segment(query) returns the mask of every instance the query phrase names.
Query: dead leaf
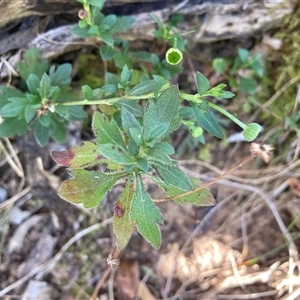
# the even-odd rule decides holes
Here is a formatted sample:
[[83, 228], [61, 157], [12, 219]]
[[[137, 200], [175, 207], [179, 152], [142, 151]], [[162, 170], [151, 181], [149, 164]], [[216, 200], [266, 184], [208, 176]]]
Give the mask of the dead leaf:
[[297, 179], [293, 177], [292, 176], [289, 180], [289, 184], [292, 191], [296, 196], [300, 197], [300, 181]]

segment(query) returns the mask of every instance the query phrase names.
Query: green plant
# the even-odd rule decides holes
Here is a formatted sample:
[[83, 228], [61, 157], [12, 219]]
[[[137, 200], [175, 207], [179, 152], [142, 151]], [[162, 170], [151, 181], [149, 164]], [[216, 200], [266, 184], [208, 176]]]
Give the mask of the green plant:
[[[87, 85], [82, 86], [82, 99], [66, 99], [69, 95], [66, 90], [70, 82], [71, 65], [65, 64], [57, 68], [51, 66], [49, 73], [45, 73], [48, 68], [47, 63], [39, 59], [35, 50], [30, 50], [25, 57], [26, 69], [24, 63], [19, 63], [19, 70], [26, 83], [29, 92], [23, 92], [2, 87], [1, 108], [0, 114], [5, 120], [0, 126], [0, 135], [5, 136], [24, 133], [29, 126], [34, 131], [41, 146], [45, 144], [50, 136], [57, 138], [61, 130], [65, 132], [58, 124], [65, 124], [72, 119], [80, 119], [85, 116], [81, 106], [90, 105], [107, 105], [110, 109], [105, 112], [96, 112], [93, 117], [92, 128], [96, 136], [94, 140], [85, 142], [81, 145], [61, 152], [54, 151], [51, 156], [59, 164], [69, 169], [72, 178], [63, 182], [59, 192], [60, 197], [74, 204], [83, 204], [87, 209], [98, 206], [106, 194], [121, 179], [125, 180], [125, 187], [115, 206], [113, 220], [117, 246], [119, 250], [125, 246], [135, 227], [152, 246], [158, 248], [162, 242], [158, 224], [163, 224], [163, 218], [155, 203], [162, 201], [173, 200], [182, 206], [187, 203], [202, 206], [215, 204], [213, 196], [207, 189], [199, 187], [201, 183], [198, 179], [189, 177], [177, 166], [177, 161], [171, 159], [170, 155], [174, 154], [174, 149], [167, 138], [182, 124], [186, 125], [194, 137], [204, 143], [204, 131], [223, 139], [224, 134], [214, 115], [214, 111], [223, 114], [242, 128], [245, 138], [249, 141], [254, 140], [260, 131], [260, 126], [255, 123], [246, 125], [220, 106], [213, 103], [210, 98], [232, 98], [234, 94], [225, 90], [225, 83], [211, 88], [208, 79], [198, 71], [196, 78], [197, 94], [188, 94], [180, 91], [178, 85], [170, 85], [168, 78], [153, 74], [142, 74], [137, 83], [133, 83], [134, 70], [126, 64], [122, 68], [121, 72], [105, 74], [106, 85], [93, 89]], [[117, 65], [119, 61], [117, 57], [118, 51], [113, 35], [128, 27], [134, 22], [128, 17], [118, 18], [114, 15], [104, 16], [99, 12], [105, 1], [80, 0], [85, 10], [80, 12], [81, 20], [73, 32], [84, 37], [96, 36], [106, 44], [100, 47], [101, 58], [107, 60], [114, 60]], [[148, 179], [164, 190], [169, 198], [153, 200], [147, 191]], [[14, 120], [24, 127], [20, 130], [5, 132], [3, 128]], [[101, 163], [107, 167], [105, 172], [90, 170]], [[177, 34], [172, 45], [180, 53], [182, 52], [176, 45]], [[187, 106], [180, 105], [185, 99]], [[170, 35], [163, 35], [169, 41]], [[78, 112], [74, 118], [74, 111]]]
[[240, 47], [238, 50], [238, 55], [234, 59], [230, 58], [226, 59], [222, 58], [217, 58], [213, 60], [213, 67], [217, 72], [222, 74], [228, 81], [230, 87], [234, 90], [247, 95], [247, 102], [243, 106], [244, 110], [248, 112], [250, 109], [250, 104], [256, 102], [254, 95], [256, 91], [258, 84], [256, 77], [260, 78], [264, 75], [263, 65], [261, 59], [261, 53], [251, 57], [249, 51]]
[[0, 137], [7, 137], [17, 135], [22, 135], [29, 129], [33, 130], [36, 138], [40, 145], [43, 146], [48, 142], [50, 136], [59, 142], [64, 142], [66, 137], [66, 126], [70, 120], [81, 121], [87, 116], [81, 106], [65, 106], [63, 102], [67, 99], [69, 100], [76, 97], [69, 92], [69, 85], [71, 81], [71, 74], [72, 68], [70, 64], [63, 64], [58, 67], [52, 66], [49, 68], [48, 62], [40, 57], [40, 53], [35, 49], [30, 49], [25, 53], [24, 62], [19, 62], [17, 66], [20, 75], [26, 86], [26, 92], [16, 89], [12, 89], [5, 86], [0, 86], [0, 114], [4, 121], [0, 126]]

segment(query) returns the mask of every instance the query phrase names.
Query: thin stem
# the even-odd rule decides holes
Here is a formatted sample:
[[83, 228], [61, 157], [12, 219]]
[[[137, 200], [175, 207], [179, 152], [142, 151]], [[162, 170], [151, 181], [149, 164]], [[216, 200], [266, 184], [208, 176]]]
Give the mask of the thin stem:
[[80, 101], [76, 101], [64, 102], [55, 103], [53, 104], [57, 105], [59, 104], [68, 106], [77, 105], [94, 105], [103, 104], [112, 105], [112, 104], [121, 100], [136, 100], [147, 99], [153, 97], [154, 94], [152, 93], [149, 94], [136, 96], [130, 96], [126, 95], [121, 97], [116, 97], [105, 99], [91, 100], [85, 99]]
[[215, 104], [211, 102], [207, 102], [209, 103], [209, 106], [218, 111], [229, 118], [230, 119], [244, 130], [245, 129], [247, 125], [242, 122], [235, 117], [224, 109]]

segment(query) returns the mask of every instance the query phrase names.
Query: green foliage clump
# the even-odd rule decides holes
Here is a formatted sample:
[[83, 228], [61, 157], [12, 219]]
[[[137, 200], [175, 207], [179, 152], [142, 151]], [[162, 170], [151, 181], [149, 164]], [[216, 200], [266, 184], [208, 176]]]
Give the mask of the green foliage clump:
[[[82, 86], [82, 98], [73, 100], [68, 90], [71, 80], [71, 64], [64, 64], [58, 67], [48, 67], [48, 63], [40, 58], [37, 51], [32, 49], [26, 53], [24, 63], [20, 62], [18, 66], [21, 76], [26, 83], [28, 91], [24, 92], [17, 90], [1, 87], [0, 114], [4, 121], [0, 126], [0, 136], [9, 136], [23, 133], [28, 129], [34, 130], [38, 143], [45, 146], [50, 136], [61, 142], [65, 136], [65, 125], [72, 120], [81, 120], [86, 116], [82, 106], [96, 105], [107, 108], [93, 114], [92, 126], [96, 139], [62, 152], [53, 151], [52, 157], [59, 164], [68, 168], [72, 177], [62, 183], [59, 194], [64, 199], [74, 204], [82, 204], [87, 208], [96, 207], [119, 180], [125, 180], [125, 187], [116, 204], [114, 211], [114, 230], [117, 248], [121, 249], [125, 246], [135, 227], [152, 246], [158, 248], [161, 244], [161, 236], [158, 224], [163, 224], [163, 218], [155, 202], [173, 200], [182, 206], [188, 203], [200, 206], [215, 205], [215, 200], [206, 188], [198, 188], [201, 182], [197, 179], [188, 177], [178, 166], [177, 162], [170, 157], [175, 152], [168, 138], [181, 124], [187, 127], [193, 136], [204, 144], [206, 132], [221, 139], [226, 137], [215, 115], [216, 111], [224, 115], [242, 128], [245, 140], [253, 141], [260, 132], [260, 126], [255, 123], [246, 125], [222, 107], [210, 101], [214, 98], [225, 99], [232, 98], [234, 94], [225, 90], [226, 84], [211, 87], [207, 78], [198, 71], [196, 77], [197, 94], [187, 94], [180, 90], [178, 85], [170, 83], [171, 70], [167, 61], [160, 62], [158, 55], [133, 52], [129, 50], [123, 55], [118, 47], [121, 43], [125, 49], [129, 45], [119, 38], [115, 40], [114, 35], [123, 31], [133, 24], [133, 19], [129, 17], [104, 16], [100, 11], [105, 1], [80, 0], [84, 8], [79, 15], [81, 19], [72, 32], [82, 37], [96, 37], [102, 41], [99, 51], [102, 60], [112, 60], [120, 72], [105, 74], [105, 83], [95, 88], [86, 84]], [[152, 15], [160, 28], [154, 33], [157, 37], [164, 39], [179, 51], [184, 51], [181, 35], [170, 32], [171, 27], [166, 26], [156, 17]], [[149, 58], [157, 60], [152, 73], [145, 70], [138, 79], [133, 80], [134, 71], [132, 62], [124, 63], [128, 57]], [[153, 200], [147, 190], [148, 179], [166, 191], [167, 197], [163, 199]], [[92, 171], [91, 168], [100, 164], [106, 166], [106, 172]], [[159, 75], [154, 72], [160, 68]]]

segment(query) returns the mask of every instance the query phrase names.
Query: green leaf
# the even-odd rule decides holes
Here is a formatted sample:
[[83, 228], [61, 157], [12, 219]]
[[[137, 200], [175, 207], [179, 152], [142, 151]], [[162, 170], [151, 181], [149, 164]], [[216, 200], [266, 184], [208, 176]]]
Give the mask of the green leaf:
[[77, 25], [75, 26], [70, 30], [71, 32], [72, 33], [77, 36], [83, 38], [88, 38], [94, 36], [88, 32], [89, 28], [88, 26], [83, 28], [81, 28], [81, 27]]
[[129, 136], [130, 134], [130, 129], [135, 128], [140, 129], [140, 132], [142, 128], [139, 122], [135, 117], [134, 115], [130, 113], [127, 109], [123, 107], [121, 110], [121, 113], [122, 125], [125, 131]]
[[116, 173], [104, 174], [99, 172], [93, 171], [82, 170], [78, 169], [79, 170], [72, 170], [71, 175], [75, 178], [64, 181], [61, 186], [58, 194], [65, 200], [74, 204], [78, 204], [82, 203], [86, 208], [91, 208], [96, 206], [100, 204], [103, 199], [105, 195], [113, 186], [117, 181], [126, 176], [126, 173]]
[[157, 98], [163, 86], [169, 83], [169, 81], [160, 76], [157, 75], [153, 75], [153, 79], [154, 79], [156, 85], [155, 86], [154, 94], [155, 98]]
[[31, 121], [32, 121], [36, 114], [37, 109], [32, 107], [29, 103], [27, 106], [26, 104], [25, 110], [24, 110], [26, 122], [29, 123]]
[[88, 4], [96, 7], [100, 9], [101, 10], [105, 3], [105, 0], [87, 0], [87, 2]]
[[240, 91], [248, 94], [253, 95], [255, 92], [257, 86], [257, 82], [254, 79], [250, 78], [239, 77], [239, 87]]
[[82, 121], [87, 115], [83, 108], [79, 106], [73, 105], [74, 106], [69, 106], [68, 111], [69, 109], [69, 114], [68, 118], [71, 120], [76, 121]]
[[25, 52], [24, 57], [24, 62], [20, 60], [17, 64], [17, 68], [22, 78], [23, 78], [26, 82], [30, 74], [34, 74], [40, 79], [42, 78], [43, 74], [47, 71], [49, 66], [47, 60], [41, 58], [41, 54], [38, 50], [34, 48], [30, 48]]
[[169, 123], [160, 123], [147, 132], [147, 135], [145, 135], [145, 138], [147, 142], [151, 142], [156, 141], [162, 138], [168, 130], [169, 126]]
[[0, 137], [10, 137], [15, 135], [19, 135], [19, 136], [23, 135], [26, 131], [28, 127], [27, 123], [26, 123], [25, 119], [8, 118], [6, 119], [5, 119], [3, 123], [0, 124]]
[[186, 119], [190, 119], [194, 117], [195, 115], [193, 110], [192, 107], [188, 106], [183, 106], [185, 107], [180, 107], [179, 111], [179, 115], [183, 118]]
[[37, 75], [33, 74], [31, 74], [28, 76], [27, 83], [28, 89], [31, 94], [37, 95], [38, 93], [38, 89], [40, 85], [40, 80]]
[[105, 61], [113, 59], [115, 55], [114, 48], [108, 45], [101, 45], [100, 50], [100, 52], [101, 58]]
[[162, 93], [158, 98], [156, 102], [157, 109], [158, 113], [158, 119], [159, 123], [171, 122], [174, 118], [176, 115], [178, 111], [180, 102], [179, 91], [177, 86], [171, 86]]
[[163, 29], [164, 28], [164, 24], [162, 22], [155, 14], [151, 13], [150, 14], [150, 15], [155, 21], [158, 25], [160, 29]]
[[225, 59], [219, 58], [217, 58], [213, 60], [212, 65], [215, 70], [219, 73], [224, 73], [222, 72], [226, 71], [227, 67], [227, 63]]
[[9, 103], [9, 99], [13, 97], [24, 98], [25, 98], [25, 94], [20, 91], [16, 89], [12, 89], [8, 88], [5, 86], [0, 86], [0, 109], [2, 109], [5, 105]]
[[120, 82], [121, 84], [126, 86], [131, 80], [132, 72], [132, 70], [129, 70], [128, 66], [126, 65], [124, 65], [124, 66], [121, 73], [121, 82]]
[[99, 144], [98, 146], [98, 150], [107, 158], [119, 164], [123, 164], [128, 165], [132, 164], [135, 162], [135, 158], [129, 154], [126, 148], [125, 150], [118, 145], [109, 143], [107, 144]]
[[49, 95], [50, 94], [51, 82], [50, 77], [46, 74], [44, 74], [40, 82], [40, 87], [38, 89], [40, 95], [42, 99], [46, 99]]
[[63, 151], [52, 151], [51, 155], [55, 162], [62, 166], [73, 169], [78, 169], [89, 168], [99, 163], [103, 160], [103, 156], [99, 152], [97, 145], [91, 142], [84, 142], [83, 145], [77, 146], [67, 150]]
[[144, 113], [144, 109], [141, 105], [134, 101], [128, 100], [121, 100], [116, 103], [115, 104], [116, 107], [120, 109], [123, 107], [125, 108], [132, 114], [136, 117], [143, 117]]
[[161, 143], [156, 143], [151, 149], [147, 149], [145, 152], [146, 156], [150, 161], [150, 165], [152, 161], [154, 161], [156, 165], [158, 163], [161, 164], [172, 165], [172, 162], [168, 155], [170, 155], [175, 153], [174, 148], [169, 144], [165, 142], [159, 142]]
[[209, 89], [210, 88], [210, 84], [208, 80], [202, 73], [198, 72], [197, 73], [196, 78], [196, 82], [198, 93], [201, 96], [205, 94]]
[[217, 122], [214, 116], [210, 111], [208, 108], [208, 110], [204, 110], [195, 106], [193, 106], [193, 108], [196, 118], [199, 123], [201, 127], [211, 134], [219, 138], [223, 138], [222, 139], [225, 137], [221, 128]]
[[[175, 202], [183, 206], [189, 203], [196, 206], [212, 206], [216, 205], [216, 202], [211, 192], [207, 189], [204, 188], [200, 190], [191, 194], [180, 197], [176, 199], [174, 199]], [[152, 176], [147, 174], [146, 176], [152, 181], [163, 189], [167, 194], [170, 197], [179, 195], [185, 193], [183, 190], [173, 186], [169, 185], [167, 185], [161, 180], [157, 177]], [[201, 183], [202, 182], [198, 179], [193, 177], [189, 177], [190, 180], [194, 189], [198, 187]]]
[[51, 123], [51, 117], [49, 113], [47, 114], [43, 114], [39, 117], [39, 121], [46, 127], [49, 127]]
[[189, 179], [183, 171], [177, 167], [173, 165], [169, 164], [158, 164], [154, 161], [154, 165], [157, 172], [159, 176], [163, 181], [165, 184], [172, 185], [185, 191], [193, 190], [192, 189], [192, 185]]
[[113, 230], [115, 235], [116, 241], [116, 247], [120, 250], [124, 248], [128, 242], [131, 236], [133, 231], [136, 224], [130, 221], [130, 211], [134, 195], [133, 185], [128, 182], [125, 187], [116, 204], [114, 209], [113, 220]]
[[23, 101], [23, 103], [18, 103], [16, 102], [7, 104], [1, 109], [0, 114], [3, 118], [14, 117], [19, 117], [23, 112], [27, 103], [28, 102], [25, 102], [28, 99], [18, 98]]
[[112, 47], [113, 47], [114, 40], [113, 39], [112, 35], [110, 33], [106, 32], [101, 32], [100, 34], [100, 38], [108, 45]]
[[82, 86], [82, 91], [84, 98], [88, 100], [92, 100], [93, 96], [93, 91], [91, 87], [87, 85], [83, 85], [85, 86]]
[[111, 14], [107, 16], [102, 20], [101, 26], [102, 25], [107, 25], [108, 27], [112, 27], [115, 23], [117, 20], [117, 19], [116, 15]]
[[55, 109], [56, 113], [60, 115], [62, 117], [68, 119], [69, 117], [69, 107], [64, 105], [59, 105], [61, 104], [57, 105], [56, 104]]
[[107, 84], [102, 87], [102, 88], [105, 93], [116, 93], [117, 91], [118, 90], [116, 85], [112, 84]]
[[42, 146], [42, 147], [46, 145], [48, 141], [50, 136], [50, 132], [49, 128], [44, 126], [38, 119], [37, 122], [35, 122], [33, 126], [36, 139], [40, 146]]
[[140, 157], [137, 161], [137, 165], [138, 167], [141, 171], [147, 173], [145, 172], [149, 172], [149, 166], [147, 161], [143, 156], [141, 159]]
[[249, 51], [245, 50], [247, 49], [239, 48], [238, 51], [238, 55], [240, 59], [243, 63], [247, 62], [247, 60], [249, 56]]
[[126, 151], [126, 146], [117, 124], [115, 120], [113, 119], [110, 121], [102, 114], [100, 112], [96, 112], [93, 117], [92, 126], [94, 133], [97, 135], [96, 142], [98, 145], [109, 144], [113, 144], [117, 145]]
[[156, 86], [156, 84], [154, 80], [147, 80], [139, 83], [135, 86], [129, 91], [129, 95], [135, 96], [148, 94], [153, 92]]
[[149, 194], [147, 193], [143, 184], [141, 176], [138, 173], [136, 176], [136, 190], [133, 199], [130, 212], [130, 221], [136, 223], [137, 229], [144, 238], [154, 247], [158, 249], [161, 244], [161, 235], [160, 230], [157, 223], [163, 224], [163, 219], [161, 214], [153, 202]]
[[129, 130], [129, 134], [133, 141], [139, 146], [141, 146], [143, 144], [144, 140], [143, 141], [143, 136], [141, 128], [130, 128]]
[[55, 66], [51, 66], [50, 70], [49, 71], [49, 75], [51, 82], [53, 86], [61, 86], [68, 85], [71, 83], [71, 79], [72, 65], [68, 63], [65, 63], [61, 65], [55, 70]]
[[246, 126], [246, 127], [243, 131], [243, 135], [248, 142], [250, 142], [254, 140], [258, 135], [261, 131], [262, 129], [260, 125], [256, 123], [251, 123]]
[[66, 142], [67, 134], [66, 126], [65, 122], [61, 123], [59, 122], [55, 122], [55, 131], [50, 131], [50, 136], [56, 141], [60, 143], [64, 143]]
[[112, 26], [111, 31], [114, 35], [114, 33], [119, 33], [124, 32], [134, 24], [135, 20], [134, 18], [127, 16], [122, 16], [122, 17], [117, 19], [116, 23]]

